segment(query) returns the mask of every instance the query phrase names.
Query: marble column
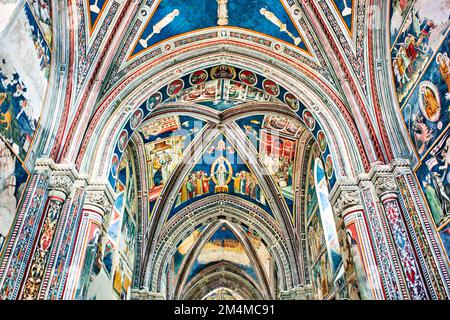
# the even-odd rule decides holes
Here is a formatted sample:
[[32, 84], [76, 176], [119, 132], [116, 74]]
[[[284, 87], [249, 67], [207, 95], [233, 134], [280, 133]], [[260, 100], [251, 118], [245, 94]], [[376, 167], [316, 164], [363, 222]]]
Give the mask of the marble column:
[[347, 286], [347, 290], [348, 298], [353, 299], [358, 298], [354, 291], [349, 288], [358, 288], [360, 298], [366, 300], [378, 300], [386, 298], [383, 289], [381, 280], [373, 250], [373, 245], [367, 230], [364, 210], [358, 186], [354, 183], [340, 184], [339, 182], [337, 192], [332, 193], [334, 202], [335, 213], [342, 221], [341, 225], [344, 232], [339, 238], [342, 240], [341, 247], [344, 263]]
[[33, 246], [38, 235], [39, 229], [48, 195], [48, 186], [50, 178], [47, 165], [37, 169], [33, 174], [27, 187], [22, 204], [18, 208], [16, 221], [10, 232], [0, 268], [0, 300], [13, 299], [17, 299], [20, 287], [30, 260]]
[[418, 262], [421, 266], [424, 277], [431, 299], [448, 300], [450, 293], [450, 286], [449, 267], [445, 260], [446, 253], [439, 240], [439, 236], [435, 230], [434, 223], [432, 216], [425, 205], [425, 199], [419, 191], [420, 187], [411, 169], [409, 161], [405, 160], [401, 161], [398, 160], [392, 163], [393, 171], [399, 190], [399, 198], [403, 212], [404, 220], [411, 238], [411, 242], [417, 255]]
[[131, 291], [131, 300], [165, 300], [164, 295], [161, 293], [151, 292], [145, 288], [137, 289], [133, 288]]
[[424, 281], [421, 269], [415, 258], [415, 253], [409, 237], [407, 229], [403, 220], [403, 215], [398, 196], [398, 187], [394, 177], [389, 168], [380, 167], [375, 170], [372, 179], [377, 194], [381, 202], [390, 233], [395, 244], [396, 251], [399, 258], [401, 268], [406, 284], [406, 288], [409, 294], [409, 298], [415, 300], [423, 300], [429, 298]]
[[40, 167], [46, 165], [50, 173], [49, 192], [47, 201], [43, 216], [43, 221], [40, 230], [40, 235], [35, 245], [33, 257], [28, 268], [26, 279], [22, 285], [22, 289], [20, 297], [22, 299], [31, 300], [38, 299], [40, 290], [45, 279], [46, 270], [51, 259], [50, 252], [54, 246], [56, 233], [60, 224], [60, 218], [63, 206], [73, 187], [73, 183], [76, 178], [76, 172], [72, 166], [64, 164], [56, 164], [50, 159], [41, 159], [38, 163]]
[[106, 231], [113, 202], [112, 190], [105, 184], [95, 184], [91, 183], [86, 188], [86, 196], [82, 210], [82, 216], [75, 248], [72, 256], [68, 274], [68, 278], [63, 295], [63, 299], [85, 299], [91, 280], [91, 273], [95, 262], [101, 269], [101, 253], [104, 239], [106, 240]]

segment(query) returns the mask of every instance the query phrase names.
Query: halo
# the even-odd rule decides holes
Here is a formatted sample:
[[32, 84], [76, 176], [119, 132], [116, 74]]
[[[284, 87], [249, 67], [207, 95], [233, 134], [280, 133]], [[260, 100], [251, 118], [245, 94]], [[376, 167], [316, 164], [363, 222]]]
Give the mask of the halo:
[[226, 182], [227, 185], [231, 180], [233, 175], [233, 169], [230, 162], [225, 158], [226, 157], [221, 156], [216, 159], [211, 167], [211, 178], [216, 185], [217, 185], [217, 179], [215, 178], [214, 169], [217, 165], [220, 160], [223, 160], [224, 162], [227, 166], [229, 170], [228, 175]]

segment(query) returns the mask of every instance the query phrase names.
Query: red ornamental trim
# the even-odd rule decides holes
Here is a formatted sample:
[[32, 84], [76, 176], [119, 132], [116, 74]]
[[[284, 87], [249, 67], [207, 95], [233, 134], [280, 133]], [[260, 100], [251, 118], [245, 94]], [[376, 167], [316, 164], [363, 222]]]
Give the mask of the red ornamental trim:
[[[101, 117], [110, 104], [122, 91], [126, 87], [147, 71], [160, 64], [165, 61], [174, 59], [176, 56], [196, 49], [214, 46], [218, 44], [224, 44], [237, 45], [241, 47], [246, 47], [277, 59], [285, 63], [289, 64], [309, 78], [313, 80], [318, 85], [318, 89], [325, 91], [332, 100], [336, 103], [352, 132], [359, 151], [362, 156], [363, 165], [366, 170], [370, 170], [370, 163], [367, 156], [366, 150], [363, 144], [358, 130], [353, 122], [353, 118], [341, 100], [330, 87], [315, 74], [303, 66], [298, 64], [293, 61], [278, 54], [261, 48], [231, 40], [217, 40], [205, 44], [201, 44], [179, 50], [158, 59], [146, 65], [142, 66], [136, 70], [120, 83], [105, 97], [91, 120], [90, 125], [87, 131], [78, 155], [76, 163], [77, 168], [79, 169], [90, 139]], [[75, 127], [71, 128], [74, 132]], [[67, 139], [68, 142], [73, 139]], [[64, 148], [68, 148], [67, 144]]]
[[[54, 148], [52, 151], [51, 155], [54, 160], [59, 160], [67, 156], [69, 146], [75, 133], [80, 118], [85, 106], [91, 92], [89, 89], [84, 90], [83, 97], [77, 107], [77, 112], [68, 133], [65, 145], [61, 147], [61, 144], [67, 123], [67, 117], [70, 106], [71, 96], [72, 94], [74, 66], [74, 57], [72, 53], [69, 57], [70, 72], [68, 74], [68, 78], [71, 85], [67, 87], [66, 96], [66, 100], [64, 110], [64, 116], [60, 124], [62, 124], [58, 130]], [[103, 66], [103, 61], [106, 54], [113, 41], [111, 41], [115, 36], [118, 28], [126, 15], [127, 10], [122, 10], [118, 19], [114, 26], [109, 38], [103, 41], [104, 46], [100, 56], [98, 58], [94, 70], [91, 74], [88, 84], [85, 88], [90, 88], [93, 86], [95, 79], [95, 75], [99, 73], [99, 69]], [[70, 40], [69, 47], [71, 53], [75, 52], [74, 45], [74, 32], [71, 27], [70, 34]], [[76, 17], [78, 16], [72, 12], [72, 0], [69, 0], [70, 3], [69, 8], [71, 17]]]
[[[389, 162], [394, 159], [394, 157], [390, 141], [389, 142], [388, 134], [383, 118], [382, 113], [381, 106], [378, 93], [378, 90], [376, 86], [374, 64], [374, 53], [373, 42], [372, 29], [368, 27], [368, 38], [369, 66], [369, 70], [372, 96], [374, 97], [374, 108], [378, 126], [380, 127], [380, 132], [382, 140]], [[370, 4], [372, 5], [375, 2], [372, 0]]]
[[[354, 77], [351, 73], [348, 67], [344, 56], [339, 49], [338, 46], [329, 29], [325, 27], [322, 27], [325, 33], [333, 50], [338, 56], [339, 62], [347, 78], [351, 84], [350, 87], [356, 99], [362, 113], [364, 120], [368, 126], [368, 129], [378, 160], [384, 160], [384, 155], [378, 140], [377, 136], [373, 127], [371, 124], [370, 118], [367, 111], [366, 106], [357, 88], [360, 87], [360, 83], [355, 81]], [[315, 3], [310, 1], [312, 9], [320, 21], [322, 26], [325, 26], [326, 24], [321, 15]]]

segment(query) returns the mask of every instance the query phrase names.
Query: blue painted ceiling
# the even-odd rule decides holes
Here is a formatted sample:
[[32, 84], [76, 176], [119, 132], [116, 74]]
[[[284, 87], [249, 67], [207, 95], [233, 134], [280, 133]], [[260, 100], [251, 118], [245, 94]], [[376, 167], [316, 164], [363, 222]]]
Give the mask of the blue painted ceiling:
[[[212, 27], [216, 27], [218, 18], [217, 12], [218, 6], [216, 1], [210, 0], [187, 0], [177, 1], [159, 0], [156, 4], [156, 9], [151, 16], [139, 40], [148, 39], [146, 46], [138, 41], [131, 55], [135, 55], [149, 47], [171, 37], [192, 32], [196, 30]], [[282, 40], [295, 46], [295, 39], [301, 40], [297, 47], [307, 50], [301, 35], [290, 14], [281, 1], [255, 0], [248, 0], [244, 1], [234, 0], [228, 0], [227, 6], [228, 10], [228, 27], [235, 27], [253, 30], [260, 33]], [[154, 26], [168, 15], [175, 10], [178, 10], [179, 14], [174, 18], [172, 22], [163, 28], [161, 32], [152, 34]], [[259, 10], [266, 9], [275, 15], [286, 27], [286, 31], [281, 31], [280, 28], [267, 19]], [[287, 33], [290, 32], [292, 36]]]

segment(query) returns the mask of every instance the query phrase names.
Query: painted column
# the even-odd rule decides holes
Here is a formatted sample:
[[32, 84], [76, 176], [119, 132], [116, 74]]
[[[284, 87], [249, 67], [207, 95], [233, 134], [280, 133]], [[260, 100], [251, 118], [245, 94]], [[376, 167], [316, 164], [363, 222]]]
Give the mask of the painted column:
[[160, 293], [151, 292], [145, 288], [140, 288], [142, 289], [132, 289], [131, 292], [131, 300], [165, 300], [164, 295]]
[[[336, 214], [343, 219], [343, 227], [345, 234], [343, 237], [344, 246], [348, 251], [346, 255], [351, 258], [343, 263], [347, 264], [346, 269], [346, 279], [348, 283], [349, 297], [352, 299], [356, 289], [352, 284], [356, 281], [361, 300], [381, 300], [386, 299], [373, 250], [373, 245], [367, 230], [364, 210], [357, 185], [341, 185], [334, 205]], [[344, 253], [342, 258], [345, 259]]]
[[422, 268], [424, 279], [430, 293], [431, 299], [449, 299], [450, 281], [448, 270], [448, 266], [442, 257], [445, 257], [445, 252], [443, 248], [439, 246], [438, 236], [434, 230], [431, 213], [427, 212], [424, 206], [425, 200], [419, 195], [417, 183], [412, 172], [408, 161], [397, 161], [394, 165], [394, 172], [397, 184], [399, 188], [400, 202], [402, 206], [404, 220], [410, 234], [412, 243], [416, 251], [418, 261]]
[[76, 246], [72, 255], [67, 280], [62, 298], [72, 300], [85, 298], [91, 281], [91, 273], [94, 266], [101, 269], [101, 258], [102, 244], [108, 223], [108, 218], [111, 211], [113, 201], [111, 196], [111, 192], [106, 185], [92, 185], [87, 187], [85, 203], [83, 205], [81, 221], [76, 241]]
[[396, 250], [401, 264], [401, 268], [406, 284], [410, 299], [415, 300], [423, 300], [429, 298], [422, 276], [421, 269], [416, 260], [412, 245], [405, 225], [403, 220], [402, 213], [398, 196], [398, 188], [394, 178], [390, 172], [386, 172], [383, 168], [377, 169], [372, 179], [378, 196], [380, 198], [385, 216], [388, 223], [388, 227], [394, 241]]
[[61, 299], [65, 283], [67, 278], [70, 261], [74, 248], [77, 234], [81, 219], [82, 211], [82, 205], [84, 200], [85, 190], [84, 190], [86, 182], [83, 180], [77, 180], [74, 184], [73, 189], [62, 210], [61, 219], [55, 238], [55, 245], [53, 246], [45, 276], [41, 288], [39, 299], [53, 300], [57, 300]]
[[24, 276], [30, 257], [31, 251], [37, 235], [48, 194], [48, 190], [49, 176], [47, 167], [37, 169], [31, 178], [30, 182], [27, 187], [27, 191], [21, 206], [19, 208], [15, 225], [11, 232], [0, 269], [0, 300], [13, 299], [17, 299], [21, 282]]

